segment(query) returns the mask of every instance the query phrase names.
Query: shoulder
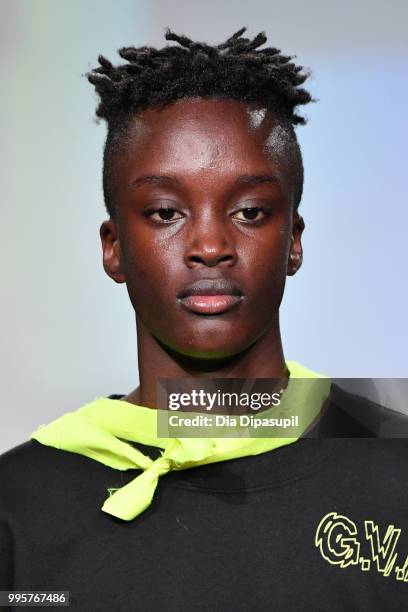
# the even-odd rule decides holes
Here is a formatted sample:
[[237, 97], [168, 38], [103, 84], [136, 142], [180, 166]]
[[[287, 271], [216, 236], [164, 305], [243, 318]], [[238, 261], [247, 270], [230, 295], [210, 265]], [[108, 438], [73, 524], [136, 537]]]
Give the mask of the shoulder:
[[[0, 455], [0, 483], [3, 485], [6, 479], [18, 476], [20, 480], [22, 477], [32, 483], [41, 480], [57, 477], [60, 479], [70, 474], [75, 474], [75, 470], [80, 467], [85, 471], [92, 471], [99, 468], [102, 469], [107, 467], [102, 464], [78, 453], [58, 449], [41, 443], [34, 439], [30, 439]], [[31, 479], [35, 476], [34, 480]]]
[[18, 475], [19, 481], [23, 475], [25, 479], [29, 480], [34, 473], [37, 480], [40, 475], [49, 477], [54, 472], [60, 473], [60, 469], [66, 462], [67, 453], [63, 453], [53, 448], [44, 445], [34, 440], [29, 440], [0, 455], [0, 482], [3, 486], [10, 479], [15, 479]]
[[408, 439], [408, 415], [385, 407], [362, 396], [346, 391], [335, 384], [332, 384], [329, 397], [326, 404], [326, 408], [321, 419], [316, 427], [317, 434], [322, 437], [354, 437], [395, 438]]
[[0, 484], [3, 491], [6, 484], [13, 481], [17, 476], [19, 480], [24, 473], [29, 477], [29, 473], [36, 469], [38, 465], [42, 463], [43, 468], [50, 466], [46, 459], [43, 446], [33, 440], [29, 440], [9, 450], [0, 455]]
[[38, 483], [44, 480], [52, 478], [53, 475], [60, 474], [66, 462], [66, 454], [50, 447], [45, 446], [34, 440], [29, 440], [0, 455], [0, 482], [1, 492], [0, 499], [4, 499], [4, 492], [12, 490], [14, 488], [22, 490], [26, 485], [32, 488]]
[[87, 486], [91, 488], [103, 479], [111, 469], [93, 460], [78, 454], [61, 450], [41, 444], [35, 440], [29, 440], [13, 448], [0, 456], [0, 515], [19, 515], [25, 511], [29, 512], [35, 508], [43, 508], [45, 504], [61, 503], [71, 495], [82, 495]]
[[[18, 475], [19, 481], [35, 483], [46, 479], [51, 481], [55, 476], [60, 479], [76, 473], [76, 469], [80, 467], [82, 472], [87, 470], [91, 472], [96, 469], [106, 467], [101, 464], [85, 456], [72, 452], [49, 446], [32, 438], [16, 446], [0, 455], [0, 483], [2, 487], [5, 483], [10, 482]], [[111, 394], [109, 398], [114, 400], [123, 396], [119, 394]]]

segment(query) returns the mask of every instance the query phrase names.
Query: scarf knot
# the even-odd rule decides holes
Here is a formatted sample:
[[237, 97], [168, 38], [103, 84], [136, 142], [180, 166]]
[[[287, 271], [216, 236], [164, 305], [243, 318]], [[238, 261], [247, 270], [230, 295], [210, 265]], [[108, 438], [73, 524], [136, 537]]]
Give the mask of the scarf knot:
[[153, 460], [149, 467], [144, 471], [150, 471], [159, 477], [169, 472], [173, 467], [173, 463], [170, 457], [162, 456], [161, 456], [155, 460]]
[[[267, 452], [279, 447], [296, 442], [303, 430], [294, 432], [282, 438], [276, 434], [270, 437], [222, 438], [157, 438], [157, 410], [119, 400], [101, 397], [73, 412], [67, 413], [47, 425], [40, 425], [30, 437], [41, 443], [62, 450], [80, 454], [119, 470], [137, 470], [142, 471], [135, 478], [109, 496], [101, 507], [104, 512], [115, 517], [128, 521], [139, 515], [150, 505], [160, 477], [172, 470], [183, 470], [198, 466]], [[303, 414], [303, 429], [313, 422], [329, 392], [330, 380], [293, 362], [287, 362], [290, 378], [283, 399], [289, 412], [298, 411]], [[131, 444], [136, 443], [161, 448], [161, 454], [157, 459], [153, 459]], [[292, 380], [298, 378], [304, 379], [300, 386], [292, 384]], [[264, 411], [262, 416], [275, 412], [273, 407], [268, 411]], [[317, 385], [315, 379], [320, 379]]]

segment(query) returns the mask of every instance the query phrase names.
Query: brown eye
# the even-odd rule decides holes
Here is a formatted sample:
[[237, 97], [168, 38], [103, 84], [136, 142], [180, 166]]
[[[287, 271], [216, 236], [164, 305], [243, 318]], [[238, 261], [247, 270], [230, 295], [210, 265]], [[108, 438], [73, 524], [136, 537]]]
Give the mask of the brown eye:
[[241, 221], [258, 221], [262, 220], [265, 216], [264, 212], [261, 208], [253, 207], [251, 208], [244, 208], [237, 212], [234, 216], [235, 218]]
[[148, 212], [148, 216], [153, 220], [158, 223], [163, 222], [169, 222], [177, 220], [182, 218], [182, 215], [175, 210], [170, 208], [160, 208], [159, 210], [153, 211]]
[[174, 210], [167, 208], [165, 209], [161, 209], [158, 213], [161, 219], [167, 221], [172, 220], [173, 217], [175, 212]]

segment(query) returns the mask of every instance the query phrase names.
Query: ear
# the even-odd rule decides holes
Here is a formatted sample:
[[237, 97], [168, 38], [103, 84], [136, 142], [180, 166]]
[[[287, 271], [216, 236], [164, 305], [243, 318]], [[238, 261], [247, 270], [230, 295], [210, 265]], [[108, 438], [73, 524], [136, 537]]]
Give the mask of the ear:
[[293, 215], [293, 227], [291, 239], [291, 243], [288, 260], [287, 273], [288, 276], [293, 276], [302, 265], [303, 257], [303, 250], [301, 242], [301, 238], [305, 225], [304, 220], [296, 210]]
[[126, 279], [122, 269], [120, 245], [118, 235], [117, 227], [115, 221], [110, 218], [109, 220], [103, 222], [100, 228], [100, 235], [102, 243], [103, 255], [103, 267], [108, 276], [118, 283], [124, 283]]

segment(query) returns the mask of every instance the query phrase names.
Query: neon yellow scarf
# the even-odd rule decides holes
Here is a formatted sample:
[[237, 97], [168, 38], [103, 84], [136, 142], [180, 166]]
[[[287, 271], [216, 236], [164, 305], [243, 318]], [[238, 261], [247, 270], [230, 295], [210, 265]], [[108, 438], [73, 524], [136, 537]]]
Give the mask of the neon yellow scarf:
[[[101, 510], [111, 515], [129, 521], [141, 513], [150, 505], [160, 476], [172, 470], [182, 470], [201, 465], [252, 455], [257, 455], [294, 442], [300, 438], [298, 432], [295, 437], [225, 438], [157, 438], [157, 410], [132, 404], [122, 400], [100, 397], [73, 412], [67, 413], [47, 425], [40, 425], [30, 437], [45, 445], [86, 456], [118, 470], [138, 469], [144, 471], [123, 487], [118, 489], [105, 500]], [[317, 393], [308, 404], [303, 431], [312, 423], [320, 410], [330, 384], [328, 378], [326, 387], [319, 384]], [[294, 362], [286, 362], [291, 377], [284, 396], [291, 390], [291, 379], [301, 378], [306, 379], [326, 378]], [[160, 457], [153, 460], [125, 441], [139, 443], [164, 449]], [[305, 407], [297, 405], [295, 409], [304, 411]], [[262, 412], [262, 417], [266, 417], [270, 410]]]

